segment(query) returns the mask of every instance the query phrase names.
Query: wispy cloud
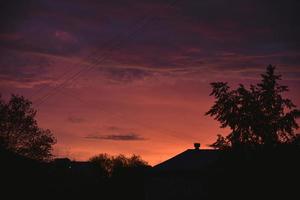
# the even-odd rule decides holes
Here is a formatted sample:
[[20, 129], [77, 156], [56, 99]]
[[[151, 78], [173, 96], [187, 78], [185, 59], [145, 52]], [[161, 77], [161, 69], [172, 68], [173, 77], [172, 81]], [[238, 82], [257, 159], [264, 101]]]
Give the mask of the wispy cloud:
[[123, 134], [116, 134], [100, 135], [89, 135], [84, 138], [90, 139], [103, 140], [107, 140], [124, 141], [131, 141], [142, 140], [146, 140], [145, 138], [137, 134], [133, 133], [127, 133]]

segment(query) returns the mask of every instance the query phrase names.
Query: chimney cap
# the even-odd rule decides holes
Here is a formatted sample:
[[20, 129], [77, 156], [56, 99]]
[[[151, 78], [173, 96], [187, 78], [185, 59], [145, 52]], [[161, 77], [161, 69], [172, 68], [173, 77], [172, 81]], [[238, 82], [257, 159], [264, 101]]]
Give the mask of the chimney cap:
[[200, 148], [200, 143], [194, 143], [194, 148], [197, 150], [201, 149]]

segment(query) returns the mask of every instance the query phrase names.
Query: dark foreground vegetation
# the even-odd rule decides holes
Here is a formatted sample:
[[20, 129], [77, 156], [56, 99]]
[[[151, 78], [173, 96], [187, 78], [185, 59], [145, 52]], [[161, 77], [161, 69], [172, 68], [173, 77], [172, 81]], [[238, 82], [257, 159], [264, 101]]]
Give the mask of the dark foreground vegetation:
[[[172, 199], [206, 199], [267, 199], [271, 198], [294, 199], [294, 197], [299, 197], [300, 160], [300, 153], [299, 148], [281, 147], [271, 151], [264, 150], [248, 152], [225, 151], [217, 162], [200, 170], [190, 171], [166, 171], [156, 172], [155, 169], [145, 166], [116, 166], [110, 174], [98, 165], [92, 162], [80, 163], [73, 163], [67, 160], [59, 160], [47, 163], [33, 160], [16, 155], [13, 153], [1, 150], [1, 168], [0, 173], [2, 185], [1, 188], [1, 197], [8, 195], [12, 200], [16, 197], [23, 197], [50, 199], [128, 199]], [[152, 188], [156, 185], [160, 187], [162, 192], [156, 191]]]
[[73, 162], [67, 159], [56, 160], [49, 162], [43, 162], [34, 160], [20, 156], [6, 150], [0, 149], [0, 156], [1, 196], [3, 197], [8, 195], [9, 199], [31, 197], [29, 198], [54, 199], [59, 199], [63, 198], [72, 199], [87, 199], [94, 197], [97, 199], [143, 199], [144, 191], [144, 184], [146, 171], [149, 167], [146, 165], [140, 165], [140, 161], [136, 162], [128, 163], [130, 159], [125, 157], [120, 156], [115, 158], [113, 167], [108, 174], [106, 169], [102, 168], [101, 163], [92, 161], [88, 162]]

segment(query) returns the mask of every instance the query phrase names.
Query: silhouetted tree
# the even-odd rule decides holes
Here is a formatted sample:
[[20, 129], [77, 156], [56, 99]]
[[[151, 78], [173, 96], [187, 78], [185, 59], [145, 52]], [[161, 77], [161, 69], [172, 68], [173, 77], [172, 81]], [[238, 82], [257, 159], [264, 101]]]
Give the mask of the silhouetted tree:
[[36, 110], [32, 108], [32, 103], [28, 100], [22, 96], [12, 95], [10, 99], [7, 103], [0, 97], [0, 145], [4, 148], [11, 151], [16, 153], [33, 159], [40, 160], [46, 160], [51, 158], [52, 145], [55, 144], [56, 141], [50, 130], [46, 129], [42, 129], [39, 127], [35, 118], [36, 114]]
[[230, 149], [231, 147], [230, 141], [226, 138], [219, 134], [218, 133], [217, 138], [216, 142], [215, 142], [212, 144], [210, 146], [217, 149], [224, 150]]
[[121, 154], [117, 156], [111, 156], [107, 154], [100, 154], [91, 158], [90, 157], [90, 162], [94, 163], [102, 172], [103, 170], [104, 175], [109, 176], [116, 175], [114, 174], [119, 174], [130, 169], [135, 169], [139, 168], [146, 167], [148, 166], [147, 162], [141, 159], [141, 157], [136, 155], [132, 155], [131, 157], [127, 157]]
[[282, 76], [275, 74], [275, 67], [270, 64], [267, 68], [266, 73], [261, 75], [262, 79], [261, 82], [255, 85], [251, 85], [249, 89], [246, 89], [244, 85], [240, 84], [236, 90], [231, 90], [227, 83], [223, 82], [217, 82], [211, 83], [213, 89], [210, 95], [214, 96], [216, 100], [215, 103], [206, 114], [212, 116], [221, 123], [221, 128], [229, 127], [232, 130], [230, 134], [226, 137], [219, 135], [217, 141], [210, 146], [223, 149], [232, 147], [237, 148], [241, 147], [246, 148], [254, 148], [258, 146], [265, 147], [273, 147], [282, 144], [292, 143], [296, 138], [294, 131], [298, 126], [295, 119], [300, 116], [300, 112], [292, 102], [291, 100], [283, 97], [281, 93], [288, 91], [288, 87], [279, 84], [278, 82]]
[[149, 168], [148, 164], [139, 157], [140, 156], [132, 155], [131, 157], [127, 157], [121, 154], [117, 156], [112, 156], [105, 154], [101, 154], [90, 159], [91, 162], [100, 167], [101, 170], [106, 170], [106, 174], [109, 176], [103, 180], [107, 181], [106, 187], [108, 186], [106, 189], [108, 192], [109, 199], [143, 199], [144, 195], [144, 188], [145, 180]]
[[90, 162], [94, 164], [98, 169], [99, 175], [105, 177], [109, 177], [111, 175], [112, 171], [112, 160], [111, 156], [105, 153], [104, 154], [100, 154], [91, 158], [90, 157]]

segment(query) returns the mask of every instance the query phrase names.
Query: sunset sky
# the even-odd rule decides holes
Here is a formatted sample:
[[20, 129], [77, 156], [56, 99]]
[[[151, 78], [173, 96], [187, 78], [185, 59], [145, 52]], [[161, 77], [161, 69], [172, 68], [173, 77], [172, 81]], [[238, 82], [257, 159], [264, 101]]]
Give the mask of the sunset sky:
[[285, 95], [292, 99], [296, 105], [300, 106], [300, 1], [296, 0], [275, 1], [267, 0], [159, 0], [113, 0], [107, 1], [93, 0], [0, 0], [0, 92], [6, 100], [11, 93], [23, 95], [31, 100], [38, 111], [38, 122], [41, 127], [50, 129], [58, 140], [54, 148], [54, 154], [59, 157], [67, 157], [78, 160], [85, 160], [98, 153], [121, 154], [129, 155], [137, 154], [153, 165], [192, 147], [194, 142], [200, 142], [204, 149], [215, 140], [217, 134], [227, 134], [229, 130], [219, 128], [219, 124], [211, 118], [203, 115], [213, 103], [214, 99], [209, 96], [211, 89], [209, 83], [215, 81], [227, 81], [233, 88], [239, 83], [249, 84], [257, 82], [268, 64], [276, 64], [278, 73], [283, 75], [282, 83], [288, 85], [291, 91]]

